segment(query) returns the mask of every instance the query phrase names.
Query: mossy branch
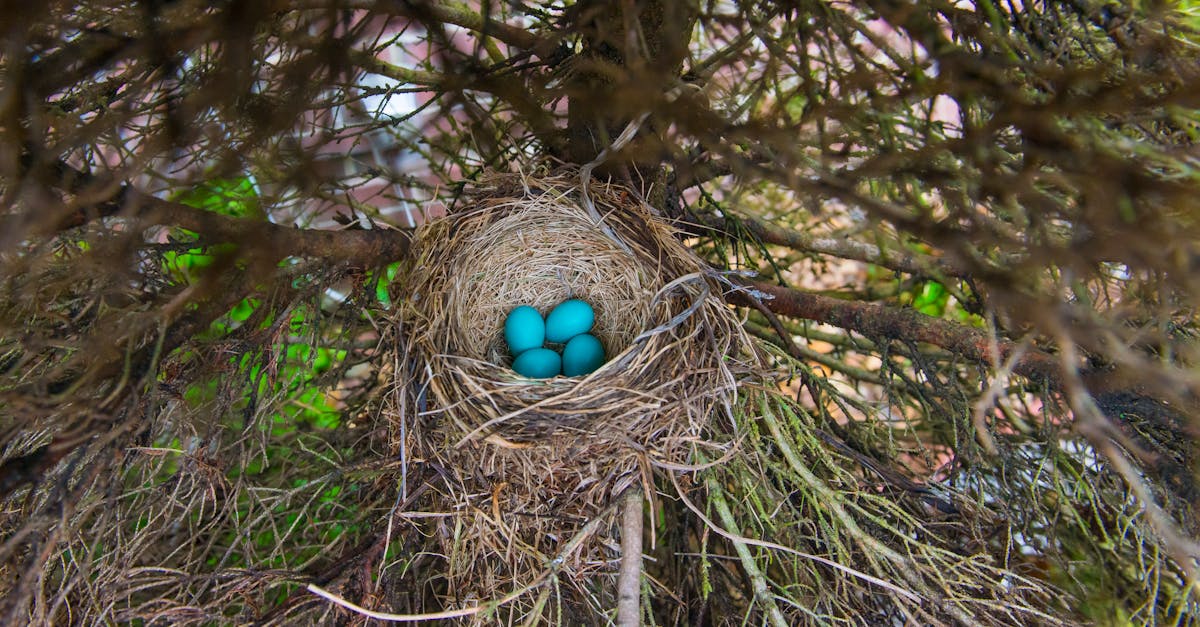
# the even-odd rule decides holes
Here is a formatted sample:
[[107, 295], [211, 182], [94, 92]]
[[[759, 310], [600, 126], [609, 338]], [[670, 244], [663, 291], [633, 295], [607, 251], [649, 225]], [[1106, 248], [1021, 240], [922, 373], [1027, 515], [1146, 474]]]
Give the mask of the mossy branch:
[[[750, 282], [745, 286], [766, 297], [757, 299], [767, 308], [779, 315], [812, 320], [855, 331], [871, 338], [882, 337], [932, 344], [975, 362], [991, 365], [1001, 363], [1011, 358], [1022, 347], [1019, 343], [991, 337], [984, 331], [938, 318], [933, 318], [912, 310], [899, 309], [875, 303], [846, 301], [761, 282]], [[1035, 381], [1040, 381], [1060, 390], [1063, 381], [1061, 360], [1054, 355], [1027, 347], [1012, 368], [1014, 372]], [[756, 297], [745, 291], [734, 291], [728, 299], [735, 304], [753, 307]]]

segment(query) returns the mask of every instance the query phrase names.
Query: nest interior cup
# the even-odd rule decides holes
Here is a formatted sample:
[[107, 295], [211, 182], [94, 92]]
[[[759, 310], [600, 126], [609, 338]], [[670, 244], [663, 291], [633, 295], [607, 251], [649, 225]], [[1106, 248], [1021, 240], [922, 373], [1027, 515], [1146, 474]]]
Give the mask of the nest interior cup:
[[[448, 291], [446, 305], [454, 312], [453, 327], [461, 331], [456, 347], [461, 355], [507, 366], [511, 361], [502, 333], [504, 318], [517, 305], [530, 305], [545, 316], [558, 304], [571, 298], [580, 298], [591, 304], [596, 312], [595, 334], [604, 345], [606, 354], [613, 355], [625, 347], [641, 329], [647, 317], [647, 304], [653, 295], [655, 279], [630, 259], [628, 254], [608, 238], [581, 238], [577, 232], [588, 227], [585, 216], [548, 210], [535, 204], [534, 208], [525, 207], [497, 220], [486, 229], [486, 234], [463, 249], [466, 259], [477, 258], [487, 270], [457, 275], [453, 289]], [[494, 265], [489, 260], [503, 262]]]
[[[749, 343], [702, 261], [677, 239], [671, 228], [649, 214], [637, 197], [623, 187], [592, 181], [587, 189], [602, 220], [598, 224], [580, 202], [579, 177], [572, 172], [541, 177], [496, 174], [483, 180], [460, 209], [421, 228], [415, 239], [406, 310], [412, 331], [411, 348], [426, 366], [427, 414], [444, 416], [467, 437], [497, 435], [512, 441], [529, 441], [568, 431], [590, 436], [637, 433], [644, 436], [698, 422], [714, 401], [732, 393], [734, 382], [727, 357]], [[504, 318], [515, 306], [530, 305], [544, 315], [570, 297], [584, 299], [595, 308], [596, 323], [592, 333], [603, 342], [607, 362], [587, 376], [531, 380], [514, 373], [503, 335]]]

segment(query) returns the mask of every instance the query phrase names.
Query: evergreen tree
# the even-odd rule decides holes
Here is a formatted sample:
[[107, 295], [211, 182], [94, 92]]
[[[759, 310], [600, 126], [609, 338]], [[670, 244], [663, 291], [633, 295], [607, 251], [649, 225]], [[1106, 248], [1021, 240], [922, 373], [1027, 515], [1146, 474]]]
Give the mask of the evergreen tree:
[[[370, 612], [483, 622], [594, 624], [1191, 624], [1199, 615], [1193, 590], [1200, 572], [1197, 471], [1200, 237], [1200, 10], [1190, 2], [867, 0], [860, 2], [521, 2], [89, 0], [81, 2], [0, 2], [0, 619], [3, 624], [364, 624]], [[596, 228], [673, 229], [670, 240], [703, 261], [706, 280], [740, 322], [671, 345], [682, 378], [700, 340], [718, 348], [746, 340], [757, 360], [727, 405], [708, 403], [683, 466], [641, 451], [642, 471], [565, 486], [555, 473], [595, 461], [573, 449], [556, 450], [543, 474], [496, 475], [538, 441], [461, 439], [438, 426], [445, 404], [410, 347], [442, 339], [402, 323], [437, 269], [421, 265], [437, 227], [496, 189], [497, 172], [536, 181], [590, 180], [605, 211]], [[632, 413], [652, 392], [636, 385], [611, 403]], [[586, 517], [555, 508], [586, 492]]]

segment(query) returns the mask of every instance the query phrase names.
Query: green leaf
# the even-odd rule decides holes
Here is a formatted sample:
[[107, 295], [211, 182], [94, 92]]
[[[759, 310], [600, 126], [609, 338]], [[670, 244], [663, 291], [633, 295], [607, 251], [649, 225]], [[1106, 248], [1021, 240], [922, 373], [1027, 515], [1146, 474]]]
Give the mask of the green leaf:
[[163, 254], [163, 268], [174, 281], [184, 284], [194, 284], [201, 278], [206, 270], [214, 265], [219, 258], [236, 254], [237, 246], [230, 243], [223, 243], [205, 247], [188, 248], [185, 252], [168, 251]]
[[388, 265], [377, 279], [375, 285], [375, 293], [377, 301], [386, 308], [391, 307], [392, 301], [388, 289], [389, 284], [394, 280], [398, 272], [400, 264], [398, 261]]
[[265, 219], [254, 182], [249, 175], [233, 178], [217, 178], [198, 184], [190, 189], [177, 193], [171, 200], [203, 210], [234, 217], [245, 218]]
[[923, 284], [915, 296], [909, 293], [902, 293], [898, 296], [902, 305], [911, 302], [913, 308], [926, 315], [940, 317], [946, 313], [947, 305], [950, 299], [950, 295], [943, 285], [934, 281], [928, 281]]

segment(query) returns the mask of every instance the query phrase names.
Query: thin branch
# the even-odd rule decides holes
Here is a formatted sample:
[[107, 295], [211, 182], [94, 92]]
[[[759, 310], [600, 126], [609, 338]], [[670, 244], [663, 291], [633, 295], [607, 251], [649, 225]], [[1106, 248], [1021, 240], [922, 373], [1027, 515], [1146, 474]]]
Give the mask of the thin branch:
[[791, 357], [797, 360], [814, 362], [832, 371], [840, 373], [859, 381], [879, 385], [888, 384], [878, 374], [867, 370], [848, 365], [836, 357], [818, 352], [795, 342], [790, 335], [780, 335], [777, 330], [769, 329], [752, 321], [748, 321], [746, 325], [749, 332], [753, 335], [771, 343], [788, 353]]
[[413, 622], [439, 620], [472, 616], [481, 612], [495, 609], [516, 599], [540, 585], [548, 578], [550, 572], [545, 572], [529, 584], [494, 602], [476, 606], [454, 610], [423, 614], [394, 614], [369, 610], [328, 591], [314, 584], [308, 584], [305, 589], [333, 603], [363, 616], [382, 621], [395, 622]]
[[350, 0], [342, 2], [325, 0], [311, 0], [302, 4], [303, 9], [333, 6], [340, 8], [360, 9], [378, 13], [406, 17], [430, 23], [443, 23], [457, 26], [495, 39], [511, 46], [547, 55], [556, 48], [557, 42], [540, 36], [519, 26], [498, 21], [463, 3], [451, 1], [431, 2], [408, 2], [392, 0]]
[[747, 231], [763, 243], [869, 263], [897, 271], [922, 276], [962, 277], [967, 275], [965, 270], [944, 259], [938, 259], [893, 249], [884, 250], [878, 246], [854, 240], [816, 237], [810, 234], [781, 227], [775, 223], [745, 215], [724, 218], [713, 215], [692, 214], [691, 218], [701, 225], [713, 230], [734, 234], [738, 227]]
[[[776, 603], [765, 576], [758, 566], [755, 558], [742, 538], [734, 517], [725, 499], [723, 490], [717, 481], [710, 478], [706, 481], [712, 503], [725, 528], [730, 532], [726, 536], [731, 542], [751, 583], [755, 598], [763, 607], [768, 622], [774, 627], [784, 627], [789, 623]], [[721, 529], [713, 526], [714, 529]]]
[[[1120, 432], [1109, 423], [1076, 373], [1068, 371], [1065, 383], [1067, 397], [1076, 416], [1075, 426], [1077, 431], [1102, 455], [1108, 460], [1112, 467], [1123, 479], [1140, 504], [1149, 526], [1163, 542], [1168, 553], [1186, 576], [1188, 586], [1194, 588], [1200, 580], [1200, 543], [1186, 534], [1175, 520], [1158, 504], [1153, 490], [1139, 471], [1114, 441], [1114, 435], [1119, 436]], [[1064, 348], [1064, 361], [1072, 358], [1075, 354], [1076, 347], [1065, 334], [1061, 334]]]
[[[724, 538], [750, 546], [756, 546], [779, 551], [816, 562], [842, 572], [866, 582], [872, 583], [908, 600], [919, 603], [924, 601], [923, 597], [880, 578], [842, 564], [837, 561], [764, 540], [758, 540], [737, 534], [718, 525], [694, 504], [682, 488], [676, 475], [672, 472], [669, 476], [682, 503], [710, 529]], [[719, 491], [721, 486], [713, 477], [707, 477], [704, 484], [711, 490], [715, 487]]]
[[356, 65], [365, 71], [397, 80], [407, 84], [435, 87], [439, 86], [445, 81], [445, 77], [438, 73], [403, 67], [384, 61], [371, 52], [359, 49], [351, 49], [347, 53], [350, 60]]

